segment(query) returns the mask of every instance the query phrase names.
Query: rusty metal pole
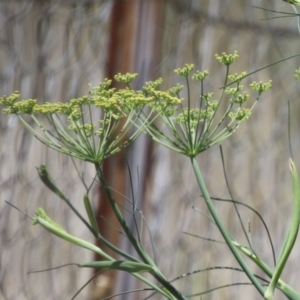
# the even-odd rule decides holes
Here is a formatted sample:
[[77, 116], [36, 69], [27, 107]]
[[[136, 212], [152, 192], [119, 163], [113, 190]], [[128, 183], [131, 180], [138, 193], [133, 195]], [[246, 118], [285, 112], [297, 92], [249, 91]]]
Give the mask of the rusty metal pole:
[[[139, 73], [139, 80], [135, 87], [140, 89], [144, 82], [160, 75], [155, 71], [160, 62], [163, 32], [164, 11], [165, 5], [164, 1], [156, 0], [149, 1], [137, 0], [115, 0], [111, 11], [106, 71], [105, 77], [112, 79], [114, 75], [118, 73], [135, 72]], [[141, 137], [133, 146], [128, 149], [126, 154], [122, 152], [106, 160], [103, 164], [103, 172], [109, 184], [121, 194], [127, 195], [129, 190], [125, 154], [129, 161], [133, 176], [133, 183], [139, 182], [139, 186], [134, 186], [138, 189], [137, 193], [140, 198], [139, 203], [143, 205], [144, 184], [146, 177], [146, 172], [151, 167], [147, 164], [151, 149], [151, 143], [145, 137]], [[99, 227], [103, 236], [116, 245], [120, 246], [130, 252], [132, 251], [130, 245], [126, 245], [127, 240], [121, 240], [121, 236], [112, 226], [120, 228], [107, 201], [103, 193], [100, 188], [99, 195], [99, 206], [97, 214], [97, 218]], [[115, 272], [109, 272], [108, 275], [100, 275], [98, 279], [98, 284], [94, 290], [92, 299], [99, 299], [106, 296], [112, 295], [116, 290], [123, 291], [134, 287], [136, 283], [129, 274], [124, 274], [117, 278]], [[124, 199], [116, 193], [115, 198], [118, 203], [123, 204]], [[136, 170], [137, 166], [139, 169], [139, 174], [137, 179]], [[129, 295], [129, 298], [124, 298], [125, 294], [122, 299], [132, 299], [133, 295]]]

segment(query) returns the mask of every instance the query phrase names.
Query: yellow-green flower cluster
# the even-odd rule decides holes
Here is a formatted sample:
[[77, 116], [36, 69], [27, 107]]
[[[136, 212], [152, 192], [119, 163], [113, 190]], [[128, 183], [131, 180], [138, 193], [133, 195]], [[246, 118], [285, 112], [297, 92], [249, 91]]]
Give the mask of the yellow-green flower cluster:
[[[0, 99], [0, 105], [4, 106], [8, 106], [8, 108], [4, 109], [4, 113], [9, 114], [42, 114], [46, 115], [59, 114], [67, 115], [70, 121], [74, 121], [79, 120], [82, 116], [82, 107], [88, 105], [96, 106], [107, 112], [114, 112], [115, 118], [123, 117], [129, 112], [137, 108], [144, 106], [153, 100], [153, 97], [148, 97], [141, 91], [135, 91], [128, 88], [118, 90], [110, 87], [111, 83], [111, 80], [105, 79], [102, 83], [97, 86], [92, 88], [88, 96], [72, 99], [68, 102], [63, 103], [59, 102], [53, 103], [47, 103], [39, 105], [36, 100], [31, 99], [18, 101], [20, 95], [17, 91], [9, 97], [5, 96]], [[131, 80], [136, 77], [136, 74], [129, 74], [123, 75], [119, 74], [116, 76], [120, 81], [128, 83]]]
[[[70, 130], [72, 130], [77, 133], [82, 132], [84, 132], [84, 135], [87, 137], [91, 137], [94, 132], [97, 136], [97, 134], [101, 134], [101, 130], [100, 132], [95, 131], [96, 125], [93, 123], [87, 123], [82, 125], [79, 123], [74, 123], [68, 126], [69, 131]], [[97, 129], [100, 130], [100, 129], [101, 128]]]
[[148, 95], [148, 93], [150, 93], [154, 90], [156, 90], [161, 86], [163, 82], [162, 78], [159, 78], [154, 81], [152, 81], [146, 82], [144, 88], [143, 86], [143, 90], [144, 94]]
[[186, 124], [189, 123], [190, 127], [193, 128], [197, 127], [199, 124], [205, 120], [207, 120], [213, 115], [214, 111], [213, 109], [202, 110], [197, 108], [191, 109], [185, 108], [182, 112], [177, 115], [174, 120], [177, 123], [182, 123]]
[[194, 80], [203, 81], [208, 75], [210, 73], [206, 70], [202, 72], [198, 71], [197, 71], [192, 75], [192, 79]]
[[83, 116], [83, 114], [81, 110], [81, 107], [79, 105], [76, 105], [72, 106], [71, 112], [68, 115], [68, 121], [73, 122], [79, 121]]
[[[212, 100], [215, 94], [211, 92], [204, 92], [204, 82], [208, 75], [208, 71], [195, 71], [193, 75], [194, 64], [186, 64], [183, 68], [179, 68], [174, 71], [177, 75], [185, 77], [187, 88], [187, 103], [179, 96], [184, 86], [179, 84], [165, 91], [161, 89], [163, 81], [161, 78], [147, 82], [141, 90], [132, 90], [129, 85], [137, 76], [137, 74], [117, 74], [114, 79], [127, 85], [122, 89], [117, 89], [111, 86], [112, 80], [106, 79], [97, 86], [92, 87], [88, 95], [65, 102], [38, 104], [36, 100], [19, 100], [20, 95], [17, 91], [9, 97], [5, 96], [0, 99], [0, 105], [8, 107], [4, 109], [4, 113], [11, 114], [30, 114], [45, 136], [37, 133], [19, 116], [22, 121], [33, 134], [45, 144], [58, 151], [86, 161], [101, 163], [104, 159], [123, 149], [140, 134], [145, 131], [156, 141], [166, 140], [163, 144], [174, 150], [189, 156], [194, 156], [229, 136], [237, 129], [241, 122], [249, 118], [256, 101], [250, 109], [242, 107], [250, 97], [247, 93], [242, 92], [243, 87], [240, 83], [247, 73], [233, 74], [226, 77], [225, 86], [228, 80], [232, 81], [229, 87], [224, 87], [219, 100]], [[196, 108], [192, 108], [190, 87], [189, 82], [190, 78], [200, 82], [201, 93]], [[226, 54], [216, 55], [216, 59], [227, 67], [227, 72], [230, 65], [239, 57], [235, 51], [233, 54]], [[152, 125], [156, 117], [161, 117], [164, 122], [169, 133], [173, 135], [174, 140]], [[260, 82], [253, 82], [250, 86], [260, 94], [272, 87], [271, 81], [266, 83]], [[47, 128], [35, 115], [45, 115], [52, 128]], [[96, 108], [100, 110], [100, 120], [94, 120], [92, 112]], [[127, 138], [130, 126], [134, 126], [137, 130], [131, 136]], [[224, 108], [225, 103], [225, 109], [222, 116], [218, 111], [220, 107]], [[300, 68], [296, 73], [300, 79]], [[124, 122], [119, 122], [124, 118], [128, 119]], [[66, 127], [64, 120], [68, 123]]]
[[[155, 81], [147, 82], [142, 90], [132, 90], [128, 85], [138, 74], [126, 74], [117, 74], [114, 78], [118, 81], [127, 84], [126, 88], [120, 89], [112, 88], [112, 80], [106, 79], [97, 86], [91, 88], [89, 94], [82, 97], [72, 99], [67, 102], [62, 102], [38, 104], [36, 100], [19, 100], [20, 94], [16, 92], [10, 96], [3, 96], [0, 100], [0, 105], [5, 107], [3, 113], [10, 114], [17, 114], [23, 123], [32, 133], [36, 137], [45, 144], [58, 151], [86, 161], [101, 163], [102, 160], [125, 148], [131, 142], [143, 131], [145, 124], [140, 129], [138, 125], [138, 116], [143, 113], [143, 107], [148, 106], [153, 114], [154, 111], [157, 115], [170, 116], [174, 114], [178, 105], [182, 100], [178, 95], [183, 86], [178, 85], [167, 91], [162, 91], [158, 89], [162, 83], [162, 78]], [[42, 132], [38, 132], [23, 119], [22, 114], [30, 114]], [[93, 120], [93, 114], [95, 108], [100, 110], [99, 116], [101, 116], [100, 120]], [[136, 131], [129, 131], [129, 128], [134, 126]], [[120, 122], [122, 118], [127, 118], [126, 122]], [[46, 116], [40, 120], [39, 115]], [[128, 131], [133, 134], [128, 136]]]
[[243, 86], [241, 85], [236, 86], [238, 87], [231, 88], [227, 88], [225, 89], [225, 93], [229, 95], [235, 95], [243, 89]]
[[[14, 103], [8, 108], [3, 110], [3, 113], [6, 114], [15, 114], [19, 113], [24, 114], [31, 114], [37, 102], [37, 100], [29, 99], [28, 100], [24, 100], [18, 101]], [[0, 106], [1, 104], [1, 99], [0, 101]]]
[[179, 97], [180, 90], [181, 92], [184, 87], [183, 85], [177, 84], [177, 85], [171, 88], [167, 91], [170, 95]]
[[269, 90], [272, 86], [272, 80], [267, 81], [269, 82], [263, 83], [262, 81], [258, 82], [254, 82], [250, 84], [250, 88], [251, 87], [255, 90], [260, 94], [265, 91]]
[[37, 104], [34, 107], [32, 113], [40, 114], [45, 115], [60, 114], [64, 115], [68, 115], [72, 113], [72, 107], [70, 103], [63, 103], [59, 102], [55, 103], [50, 103], [46, 102], [46, 103], [41, 105]]
[[163, 81], [161, 78], [154, 81], [146, 82], [145, 86], [144, 86], [142, 91], [145, 97], [151, 100], [147, 104], [153, 111], [161, 115], [166, 116], [170, 116], [174, 114], [177, 108], [177, 105], [181, 103], [182, 99], [179, 96], [179, 92], [183, 89], [183, 85], [177, 85], [164, 92], [157, 89], [161, 86]]
[[233, 54], [228, 54], [224, 52], [220, 55], [219, 54], [215, 54], [216, 59], [221, 63], [227, 66], [231, 65], [234, 62], [239, 58], [239, 56], [236, 50]]
[[152, 98], [146, 96], [140, 91], [135, 91], [127, 88], [116, 91], [114, 90], [112, 94], [109, 95], [106, 91], [103, 91], [95, 93], [95, 91], [92, 92], [92, 103], [97, 107], [101, 108], [105, 111], [114, 112], [116, 117], [123, 117], [129, 112], [145, 105], [152, 101]]
[[238, 94], [236, 95], [232, 98], [229, 100], [233, 103], [236, 103], [241, 105], [247, 101], [250, 97], [250, 95], [244, 92], [244, 94]]
[[[195, 71], [193, 75], [194, 65], [190, 64], [186, 64], [183, 68], [179, 68], [174, 71], [177, 75], [185, 77], [187, 88], [187, 103], [182, 102], [178, 106], [174, 101], [169, 108], [170, 114], [163, 114], [164, 107], [155, 102], [153, 111], [158, 112], [166, 126], [163, 130], [159, 130], [154, 126], [147, 129], [148, 134], [156, 141], [169, 148], [191, 157], [195, 157], [199, 153], [220, 142], [235, 132], [242, 122], [248, 119], [259, 98], [258, 96], [250, 108], [243, 107], [246, 102], [250, 99], [250, 95], [242, 91], [244, 86], [240, 84], [243, 78], [247, 76], [246, 72], [232, 74], [227, 77], [225, 81], [225, 86], [222, 91], [218, 100], [212, 100], [215, 94], [211, 92], [204, 92], [205, 87], [204, 82], [208, 75], [208, 71]], [[200, 100], [196, 107], [192, 107], [193, 103], [191, 101], [192, 94], [190, 90], [189, 80], [190, 78], [201, 82], [200, 87], [201, 89]], [[232, 54], [223, 53], [220, 55], [216, 55], [216, 59], [221, 63], [226, 66], [228, 72], [230, 65], [236, 61], [239, 56], [236, 51]], [[250, 85], [260, 94], [271, 87], [271, 81], [265, 83], [260, 82]], [[145, 89], [148, 95], [154, 96], [153, 91], [161, 84], [161, 81], [153, 87], [149, 84]], [[177, 90], [174, 90], [173, 94], [180, 98], [179, 93], [183, 87], [179, 85]], [[233, 81], [227, 87], [227, 80]], [[170, 107], [174, 107], [171, 111]]]
[[177, 108], [177, 105], [181, 103], [182, 101], [183, 100], [178, 97], [173, 96], [170, 92], [166, 92], [154, 90], [152, 90], [152, 93], [149, 93], [154, 101], [149, 102], [148, 106], [154, 111], [160, 115], [163, 116], [172, 116], [175, 112]]
[[18, 90], [11, 95], [9, 96], [4, 96], [0, 98], [0, 106], [8, 106], [8, 108], [3, 109], [3, 113], [6, 114], [16, 114], [20, 113], [25, 114], [31, 114], [33, 110], [36, 105], [37, 101], [32, 99], [18, 101], [20, 97]]
[[244, 103], [250, 98], [250, 95], [245, 92], [243, 94], [239, 93], [242, 91], [243, 87], [243, 85], [239, 85], [239, 83], [241, 79], [245, 74], [244, 72], [240, 74], [241, 75], [237, 74], [231, 75], [230, 77], [232, 81], [236, 81], [237, 85], [236, 87], [232, 88], [226, 88], [225, 91], [226, 94], [234, 96], [230, 99], [231, 104], [232, 103], [234, 103], [242, 105]]
[[8, 96], [4, 95], [0, 100], [0, 105], [5, 106], [12, 106], [20, 97], [20, 95], [18, 91], [17, 91], [12, 94], [13, 95]]
[[115, 80], [119, 82], [128, 84], [132, 82], [138, 75], [137, 73], [130, 73], [122, 74], [118, 73], [118, 74], [114, 76]]
[[200, 96], [203, 100], [208, 101], [213, 97], [214, 93], [212, 92], [210, 93], [203, 94]]
[[174, 73], [180, 76], [182, 76], [186, 77], [193, 71], [194, 67], [194, 65], [192, 64], [185, 64], [185, 65], [183, 68], [179, 68], [174, 70]]
[[239, 122], [246, 120], [250, 117], [251, 113], [251, 110], [246, 108], [239, 108], [234, 111], [230, 112], [228, 116], [234, 121], [241, 121]]
[[295, 69], [295, 75], [294, 75], [297, 80], [300, 80], [300, 69], [299, 67], [296, 71]]
[[243, 72], [239, 74], [237, 73], [229, 75], [228, 74], [228, 79], [234, 82], [234, 81], [239, 82], [248, 74], [245, 72]]
[[[121, 111], [119, 108], [121, 107], [120, 99], [123, 99], [120, 97], [120, 93], [122, 94], [124, 90], [120, 89], [121, 90], [116, 90], [115, 88], [111, 88], [111, 85], [112, 81], [105, 78], [104, 82], [100, 83], [98, 86], [92, 87], [91, 92], [90, 90], [88, 98], [89, 100], [89, 104], [94, 105], [102, 109], [106, 112], [110, 112], [113, 111], [116, 113], [120, 113], [124, 112], [125, 107], [123, 107]], [[127, 97], [126, 97], [124, 93], [124, 95], [127, 99], [128, 98], [128, 94]]]

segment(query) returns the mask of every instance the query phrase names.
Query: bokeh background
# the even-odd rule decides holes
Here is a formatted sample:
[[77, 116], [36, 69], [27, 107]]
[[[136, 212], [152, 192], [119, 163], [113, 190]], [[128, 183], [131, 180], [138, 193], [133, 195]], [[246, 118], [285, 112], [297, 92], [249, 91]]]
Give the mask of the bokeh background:
[[[54, 0], [0, 0], [0, 95], [7, 95], [18, 89], [24, 98], [36, 98], [41, 102], [64, 101], [87, 94], [89, 83], [96, 85], [106, 77], [112, 78], [118, 72], [136, 72], [140, 75], [134, 86], [139, 89], [145, 81], [163, 76], [165, 89], [178, 82], [172, 70], [187, 63], [194, 63], [198, 69], [211, 71], [206, 90], [218, 92], [224, 79], [224, 69], [214, 58], [215, 53], [239, 51], [240, 58], [233, 68], [232, 72], [252, 71], [299, 52], [300, 38], [295, 17], [270, 19], [277, 14], [253, 7], [257, 6], [271, 10], [294, 12], [293, 7], [280, 0], [245, 1], [241, 0], [212, 0], [208, 1], [190, 0]], [[36, 140], [25, 130], [14, 116], [0, 114], [0, 300], [69, 299], [94, 275], [93, 271], [68, 267], [36, 274], [30, 272], [58, 266], [68, 262], [82, 262], [95, 259], [91, 253], [53, 237], [38, 226], [32, 226], [29, 218], [6, 204], [5, 199], [33, 217], [35, 209], [41, 206], [70, 232], [93, 242], [93, 238], [87, 230], [59, 199], [44, 187], [37, 176], [36, 167], [45, 164], [60, 187], [79, 210], [83, 208], [84, 191], [71, 159], [48, 149]], [[111, 185], [126, 195], [131, 196], [130, 182], [125, 157], [129, 162], [133, 179], [134, 193], [152, 234], [158, 264], [169, 280], [185, 273], [216, 266], [238, 267], [225, 245], [195, 238], [181, 233], [187, 232], [211, 239], [222, 240], [214, 225], [191, 207], [195, 206], [207, 212], [196, 183], [188, 159], [151, 143], [147, 138], [141, 137], [123, 154], [114, 157], [105, 163], [104, 169]], [[291, 178], [287, 161], [291, 155], [289, 140], [296, 164], [299, 169], [300, 123], [299, 85], [294, 79], [294, 70], [300, 66], [300, 59], [296, 57], [266, 69], [247, 78], [243, 85], [255, 81], [273, 79], [273, 89], [264, 94], [250, 120], [241, 126], [238, 132], [222, 144], [229, 185], [234, 198], [254, 207], [263, 217], [269, 229], [278, 256], [292, 213]], [[259, 299], [260, 297], [244, 274], [235, 271], [219, 269], [188, 276], [177, 282], [176, 286], [185, 294], [192, 295], [225, 285], [236, 284], [193, 299]], [[75, 299], [100, 299], [113, 293], [143, 287], [125, 274], [106, 273], [95, 278]], [[200, 154], [199, 159], [211, 196], [229, 199], [229, 193], [225, 183], [219, 146]], [[242, 219], [257, 253], [273, 267], [273, 256], [266, 232], [257, 216], [244, 207], [239, 207]], [[91, 196], [104, 235], [124, 249], [132, 250], [125, 239], [107, 224], [115, 222], [99, 190], [96, 186]], [[232, 204], [216, 202], [216, 206], [232, 236], [242, 244], [247, 243]], [[297, 290], [299, 274], [299, 240], [292, 253], [282, 278]], [[92, 166], [75, 161], [87, 181], [91, 181], [94, 175]], [[143, 299], [147, 293], [134, 293], [113, 299]], [[145, 230], [144, 237], [145, 247], [151, 251], [150, 239]], [[274, 299], [285, 299], [278, 291]], [[199, 87], [193, 86], [195, 100]], [[255, 273], [260, 274], [259, 270], [253, 266]], [[128, 214], [129, 225], [133, 221]]]

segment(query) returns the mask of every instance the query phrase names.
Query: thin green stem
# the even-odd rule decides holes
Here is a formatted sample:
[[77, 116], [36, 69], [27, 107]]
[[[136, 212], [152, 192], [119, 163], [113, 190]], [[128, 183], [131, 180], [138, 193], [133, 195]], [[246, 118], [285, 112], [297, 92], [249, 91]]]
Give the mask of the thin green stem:
[[188, 141], [190, 145], [192, 145], [191, 128], [190, 120], [191, 106], [190, 92], [190, 88], [188, 78], [188, 76], [186, 76], [186, 85], [187, 89], [188, 105], [188, 115], [186, 125], [187, 129]]
[[154, 264], [150, 258], [145, 253], [141, 246], [136, 240], [126, 223], [126, 222], [121, 212], [111, 194], [111, 192], [105, 181], [101, 168], [99, 164], [95, 164], [97, 174], [100, 182], [103, 188], [109, 202], [111, 206], [118, 221], [122, 227], [126, 235], [127, 236], [137, 252], [145, 263], [149, 263], [154, 266]]
[[[270, 267], [255, 254], [253, 253], [248, 249], [242, 246], [236, 242], [232, 241], [235, 246], [244, 254], [256, 264], [268, 277], [272, 278], [274, 273]], [[290, 286], [280, 279], [279, 279], [277, 283], [277, 288], [281, 290], [287, 297], [288, 299], [293, 300], [299, 300], [300, 298], [300, 294], [297, 292]]]
[[[226, 182], [227, 189], [232, 200], [233, 200], [233, 195], [230, 187], [225, 166], [225, 161], [223, 153], [222, 147], [220, 144], [220, 151], [222, 163], [224, 177]], [[252, 249], [252, 246], [249, 238], [244, 225], [239, 211], [237, 207], [237, 205], [234, 201], [232, 202], [234, 206], [234, 207], [244, 234], [250, 248]]]
[[[112, 196], [111, 191], [106, 182], [103, 175], [101, 168], [99, 164], [95, 164], [97, 175], [106, 195], [109, 202], [119, 223], [122, 227], [126, 235], [144, 263], [149, 265], [153, 267], [153, 272], [150, 272], [158, 282], [162, 284], [163, 287], [169, 291], [170, 295], [174, 296], [177, 300], [187, 300], [187, 298], [182, 295], [174, 286], [167, 281], [153, 261], [146, 252], [141, 245], [135, 238], [133, 235], [116, 203]], [[171, 299], [173, 298], [168, 298]]]
[[226, 72], [224, 84], [224, 88], [223, 89], [220, 97], [218, 103], [217, 107], [214, 112], [212, 117], [211, 117], [209, 122], [208, 125], [207, 129], [204, 134], [202, 138], [203, 141], [207, 136], [210, 128], [213, 124], [213, 121], [216, 114], [220, 106], [220, 105], [225, 93], [225, 87], [227, 83], [228, 79], [229, 70], [229, 66], [226, 67]]
[[230, 236], [219, 217], [218, 213], [216, 211], [208, 192], [196, 159], [196, 158], [192, 156], [191, 161], [196, 178], [200, 189], [203, 195], [206, 202], [208, 208], [212, 216], [222, 235], [230, 249], [232, 253], [250, 280], [254, 285], [260, 294], [264, 296], [265, 291], [263, 287], [257, 279], [253, 274], [241, 256], [238, 250], [235, 245], [234, 245]]
[[299, 229], [300, 215], [300, 192], [299, 181], [297, 171], [295, 165], [290, 158], [290, 168], [292, 173], [293, 179], [293, 186], [294, 200], [293, 215], [288, 236], [284, 244], [283, 250], [276, 265], [270, 284], [265, 294], [265, 299], [269, 300], [273, 299], [273, 295], [278, 281], [281, 275], [287, 261], [296, 241]]

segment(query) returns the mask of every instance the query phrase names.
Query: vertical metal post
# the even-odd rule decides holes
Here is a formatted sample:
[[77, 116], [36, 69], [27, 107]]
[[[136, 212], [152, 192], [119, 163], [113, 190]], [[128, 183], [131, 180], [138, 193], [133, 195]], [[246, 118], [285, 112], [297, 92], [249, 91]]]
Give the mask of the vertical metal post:
[[[111, 12], [108, 47], [107, 54], [106, 77], [112, 79], [116, 73], [136, 72], [140, 74], [135, 88], [141, 88], [145, 81], [153, 79], [154, 76], [158, 76], [155, 71], [160, 62], [163, 32], [164, 9], [165, 5], [163, 1], [155, 0], [150, 1], [134, 0], [125, 1], [121, 0], [115, 0]], [[144, 184], [146, 176], [146, 172], [151, 167], [147, 164], [151, 149], [150, 141], [142, 136], [133, 146], [128, 149], [126, 154], [122, 152], [106, 160], [103, 164], [103, 172], [109, 184], [120, 193], [125, 195], [129, 192], [125, 155], [129, 162], [133, 176], [133, 181], [141, 206], [144, 192]], [[126, 245], [127, 240], [121, 240], [121, 237], [112, 226], [119, 228], [116, 220], [103, 193], [100, 188], [99, 195], [99, 206], [97, 214], [97, 218], [99, 227], [103, 236], [116, 245], [121, 245], [127, 251], [131, 252], [130, 245]], [[111, 295], [116, 289], [120, 291], [129, 289], [135, 286], [136, 282], [130, 279], [129, 275], [125, 274], [117, 279], [115, 272], [109, 272], [109, 277], [99, 277], [99, 289], [95, 289], [95, 295], [94, 299]], [[115, 198], [118, 203], [123, 203], [124, 199], [115, 193]], [[136, 172], [139, 167], [139, 171], [138, 178]], [[133, 295], [129, 295], [128, 299], [132, 299]], [[101, 281], [109, 283], [103, 285]], [[138, 186], [135, 184], [139, 182]]]

